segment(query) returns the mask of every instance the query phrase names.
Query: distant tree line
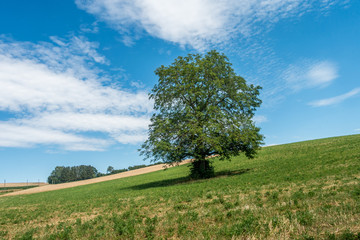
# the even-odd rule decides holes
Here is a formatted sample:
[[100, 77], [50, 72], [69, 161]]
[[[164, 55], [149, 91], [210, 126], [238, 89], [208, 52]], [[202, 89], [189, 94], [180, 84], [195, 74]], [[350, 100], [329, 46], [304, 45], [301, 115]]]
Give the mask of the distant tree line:
[[119, 169], [115, 169], [111, 166], [110, 165], [107, 169], [107, 174], [103, 174], [105, 175], [108, 175], [115, 174], [128, 171], [133, 170], [134, 170], [147, 167], [150, 166], [161, 164], [164, 162], [158, 162], [153, 164], [147, 165], [144, 164], [140, 165], [136, 165], [127, 167], [129, 168]]
[[142, 168], [153, 165], [162, 164], [159, 161], [158, 163], [147, 165], [144, 164], [140, 165], [129, 166], [128, 168], [120, 169], [115, 169], [110, 165], [107, 169], [107, 173], [105, 174], [100, 172], [94, 167], [90, 165], [70, 166], [64, 167], [66, 166], [58, 166], [53, 170], [48, 178], [48, 184], [54, 184], [63, 183], [82, 180], [103, 176], [114, 174]]
[[70, 167], [58, 166], [53, 170], [51, 174], [48, 178], [48, 183], [53, 184], [69, 182], [88, 179], [94, 178], [98, 176], [98, 172], [96, 168], [90, 165], [82, 165], [78, 166], [74, 166]]

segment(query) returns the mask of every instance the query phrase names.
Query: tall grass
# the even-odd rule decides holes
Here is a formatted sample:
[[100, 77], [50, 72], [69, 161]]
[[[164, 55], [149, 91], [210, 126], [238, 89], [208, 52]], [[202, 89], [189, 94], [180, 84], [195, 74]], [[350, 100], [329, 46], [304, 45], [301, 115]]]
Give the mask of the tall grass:
[[0, 198], [0, 239], [167, 239], [328, 239], [360, 239], [360, 135], [323, 139], [263, 148], [255, 159], [250, 160], [242, 156], [224, 162], [214, 159], [216, 177], [205, 180], [192, 180], [188, 178], [189, 170], [188, 166], [179, 166], [165, 170], [137, 176], [84, 186], [37, 194]]

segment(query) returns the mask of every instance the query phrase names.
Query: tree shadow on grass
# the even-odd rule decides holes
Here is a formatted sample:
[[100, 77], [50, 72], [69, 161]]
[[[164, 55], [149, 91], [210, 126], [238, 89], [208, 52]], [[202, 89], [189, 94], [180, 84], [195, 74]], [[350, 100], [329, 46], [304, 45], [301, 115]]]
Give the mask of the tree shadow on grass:
[[223, 171], [217, 172], [215, 173], [215, 177], [206, 179], [193, 179], [188, 176], [184, 177], [177, 178], [151, 182], [143, 184], [135, 185], [136, 186], [127, 187], [126, 189], [138, 190], [142, 190], [150, 188], [165, 187], [181, 184], [184, 184], [193, 182], [204, 181], [221, 177], [225, 177], [241, 175], [251, 171], [251, 169], [239, 169], [241, 170]]

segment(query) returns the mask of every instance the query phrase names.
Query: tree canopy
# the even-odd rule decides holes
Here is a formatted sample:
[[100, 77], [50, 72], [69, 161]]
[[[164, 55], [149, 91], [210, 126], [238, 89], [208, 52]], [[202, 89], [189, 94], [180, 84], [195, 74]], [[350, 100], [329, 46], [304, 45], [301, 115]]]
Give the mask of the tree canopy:
[[191, 172], [194, 177], [209, 177], [214, 173], [207, 157], [217, 154], [222, 159], [228, 159], [232, 156], [238, 155], [243, 151], [248, 158], [252, 158], [263, 141], [263, 136], [259, 133], [260, 129], [256, 127], [252, 119], [255, 111], [260, 106], [261, 101], [258, 97], [261, 87], [246, 83], [245, 79], [235, 74], [228, 59], [225, 55], [213, 50], [204, 55], [196, 54], [189, 54], [184, 57], [178, 57], [170, 66], [160, 66], [154, 73], [160, 78], [149, 95], [150, 99], [154, 100], [154, 106], [155, 112], [151, 119], [148, 138], [144, 143], [140, 151], [146, 158], [150, 158], [154, 161], [161, 160], [166, 163], [176, 163], [188, 158], [194, 158]]

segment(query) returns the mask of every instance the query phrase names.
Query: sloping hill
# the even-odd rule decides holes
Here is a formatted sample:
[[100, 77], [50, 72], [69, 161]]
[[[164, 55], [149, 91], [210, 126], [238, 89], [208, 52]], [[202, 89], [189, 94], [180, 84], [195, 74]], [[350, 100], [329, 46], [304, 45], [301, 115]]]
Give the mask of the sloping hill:
[[[41, 186], [20, 191], [11, 192], [0, 196], [0, 197], [9, 196], [21, 195], [52, 191], [80, 186], [96, 183], [102, 182], [128, 177], [135, 176], [160, 170], [171, 167], [173, 167], [165, 164], [159, 164], [155, 165], [142, 168], [115, 174], [95, 178], [79, 181], [77, 181], [59, 184], [43, 184]], [[187, 164], [191, 160], [185, 160], [177, 165]]]
[[195, 181], [187, 178], [189, 168], [185, 165], [147, 174], [51, 192], [0, 198], [0, 238], [11, 239], [21, 238], [60, 239], [141, 239], [145, 238], [166, 239], [345, 239], [355, 239], [360, 231], [360, 135], [352, 135], [269, 147], [263, 148], [255, 159], [249, 160], [242, 156], [234, 159], [230, 162], [221, 162], [215, 159], [214, 164], [217, 176], [211, 179]]

